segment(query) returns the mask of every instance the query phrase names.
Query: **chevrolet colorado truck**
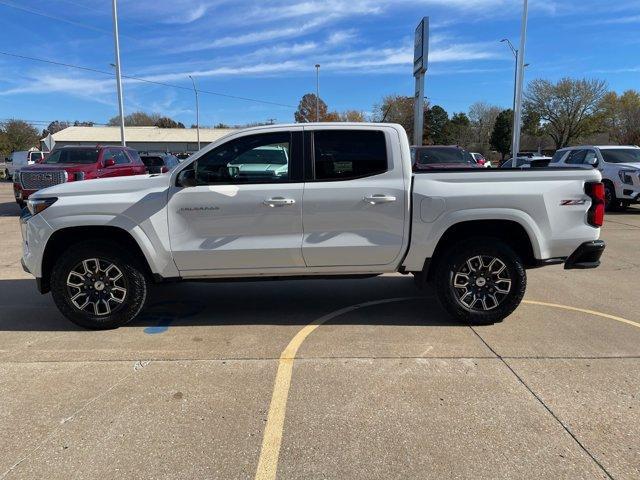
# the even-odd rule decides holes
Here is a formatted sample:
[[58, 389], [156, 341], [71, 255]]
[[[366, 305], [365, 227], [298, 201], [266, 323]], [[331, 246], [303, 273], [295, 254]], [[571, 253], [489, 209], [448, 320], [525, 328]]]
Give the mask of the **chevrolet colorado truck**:
[[205, 147], [168, 173], [59, 184], [32, 194], [21, 217], [24, 269], [35, 276], [40, 293], [51, 292], [58, 309], [74, 323], [90, 329], [115, 328], [133, 319], [143, 310], [152, 283], [182, 280], [201, 280], [368, 277], [393, 272], [413, 274], [419, 288], [432, 281], [440, 304], [460, 321], [484, 324], [501, 321], [517, 308], [526, 290], [526, 269], [563, 262], [566, 268], [596, 268], [605, 246], [598, 238], [604, 215], [604, 192], [599, 171], [580, 169], [453, 169], [413, 171], [408, 138], [402, 126], [391, 124], [313, 123], [258, 127], [235, 132]]

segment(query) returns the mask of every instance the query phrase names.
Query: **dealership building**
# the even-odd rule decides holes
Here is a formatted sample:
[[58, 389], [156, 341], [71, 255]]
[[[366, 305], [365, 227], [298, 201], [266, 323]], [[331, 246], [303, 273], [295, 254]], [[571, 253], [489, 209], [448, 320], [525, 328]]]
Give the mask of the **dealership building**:
[[[126, 127], [125, 132], [127, 146], [139, 151], [170, 152], [174, 153], [187, 152], [194, 152], [198, 150], [197, 133], [196, 128], [160, 128], [152, 126]], [[71, 126], [40, 140], [44, 151], [48, 151], [53, 148], [71, 145], [87, 146], [104, 145], [120, 145], [120, 127], [80, 126]], [[234, 131], [233, 129], [220, 129], [200, 128], [200, 141], [202, 147]]]

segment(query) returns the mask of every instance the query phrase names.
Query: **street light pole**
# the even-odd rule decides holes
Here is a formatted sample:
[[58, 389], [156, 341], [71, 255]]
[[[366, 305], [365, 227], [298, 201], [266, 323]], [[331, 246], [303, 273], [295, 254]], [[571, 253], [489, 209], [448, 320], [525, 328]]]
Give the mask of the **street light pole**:
[[197, 136], [198, 152], [201, 148], [200, 140], [199, 121], [199, 101], [198, 92], [193, 77], [190, 75], [188, 75], [192, 82], [195, 95], [196, 105], [196, 122]]
[[517, 60], [516, 87], [516, 97], [514, 113], [514, 122], [512, 148], [512, 155], [515, 159], [519, 151], [520, 145], [521, 116], [522, 104], [522, 96], [524, 73], [524, 66], [526, 39], [528, 8], [528, 0], [523, 0], [523, 9], [519, 52]]
[[320, 64], [316, 64], [315, 66], [316, 70], [316, 122], [319, 122], [319, 103], [320, 99], [319, 94], [319, 74]]
[[515, 129], [515, 108], [516, 98], [517, 82], [518, 60], [518, 51], [513, 45], [510, 40], [505, 38], [500, 41], [502, 43], [506, 42], [508, 46], [512, 52], [515, 58], [514, 75], [513, 93], [512, 110], [512, 134]]
[[120, 56], [118, 22], [117, 7], [117, 0], [112, 0], [113, 23], [115, 50], [115, 58], [116, 80], [119, 110], [121, 137], [121, 142], [122, 146], [126, 146], [124, 115], [124, 108], [121, 71]]

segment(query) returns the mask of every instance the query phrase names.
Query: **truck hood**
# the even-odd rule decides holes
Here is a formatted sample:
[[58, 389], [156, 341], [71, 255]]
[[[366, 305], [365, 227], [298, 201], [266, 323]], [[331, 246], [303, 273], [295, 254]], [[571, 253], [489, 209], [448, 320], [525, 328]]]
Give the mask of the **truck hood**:
[[632, 163], [619, 163], [611, 164], [611, 165], [624, 169], [640, 170], [640, 162], [634, 162]]
[[86, 195], [119, 194], [131, 192], [139, 192], [148, 189], [168, 187], [171, 176], [170, 174], [153, 174], [149, 175], [138, 175], [99, 179], [95, 179], [65, 183], [40, 190], [29, 198], [60, 197], [64, 197]]
[[20, 171], [31, 172], [35, 172], [58, 171], [63, 170], [69, 173], [74, 173], [80, 171], [86, 171], [95, 168], [95, 164], [47, 164], [40, 163], [36, 164], [32, 164], [26, 167], [20, 169]]

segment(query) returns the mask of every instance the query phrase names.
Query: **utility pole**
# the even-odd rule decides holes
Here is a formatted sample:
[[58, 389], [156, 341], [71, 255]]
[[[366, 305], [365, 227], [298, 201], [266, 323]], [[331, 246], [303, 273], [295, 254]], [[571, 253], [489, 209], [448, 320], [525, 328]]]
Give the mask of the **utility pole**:
[[514, 113], [514, 122], [512, 146], [512, 157], [517, 157], [519, 151], [520, 145], [521, 117], [522, 103], [522, 96], [524, 72], [524, 66], [526, 39], [528, 8], [528, 0], [523, 0], [523, 9], [521, 29], [520, 43], [517, 60], [516, 85], [516, 95]]
[[122, 146], [126, 146], [124, 115], [124, 107], [122, 81], [120, 59], [119, 34], [118, 27], [117, 0], [112, 0], [113, 23], [115, 50], [115, 58], [116, 80], [119, 111], [120, 120], [121, 140]]
[[320, 99], [319, 94], [319, 74], [320, 64], [316, 64], [315, 66], [316, 70], [316, 122], [320, 122], [319, 113], [319, 103]]
[[198, 93], [195, 82], [192, 76], [188, 75], [192, 82], [195, 95], [196, 107], [196, 124], [197, 136], [198, 152], [201, 148], [200, 138], [199, 121], [199, 100]]

